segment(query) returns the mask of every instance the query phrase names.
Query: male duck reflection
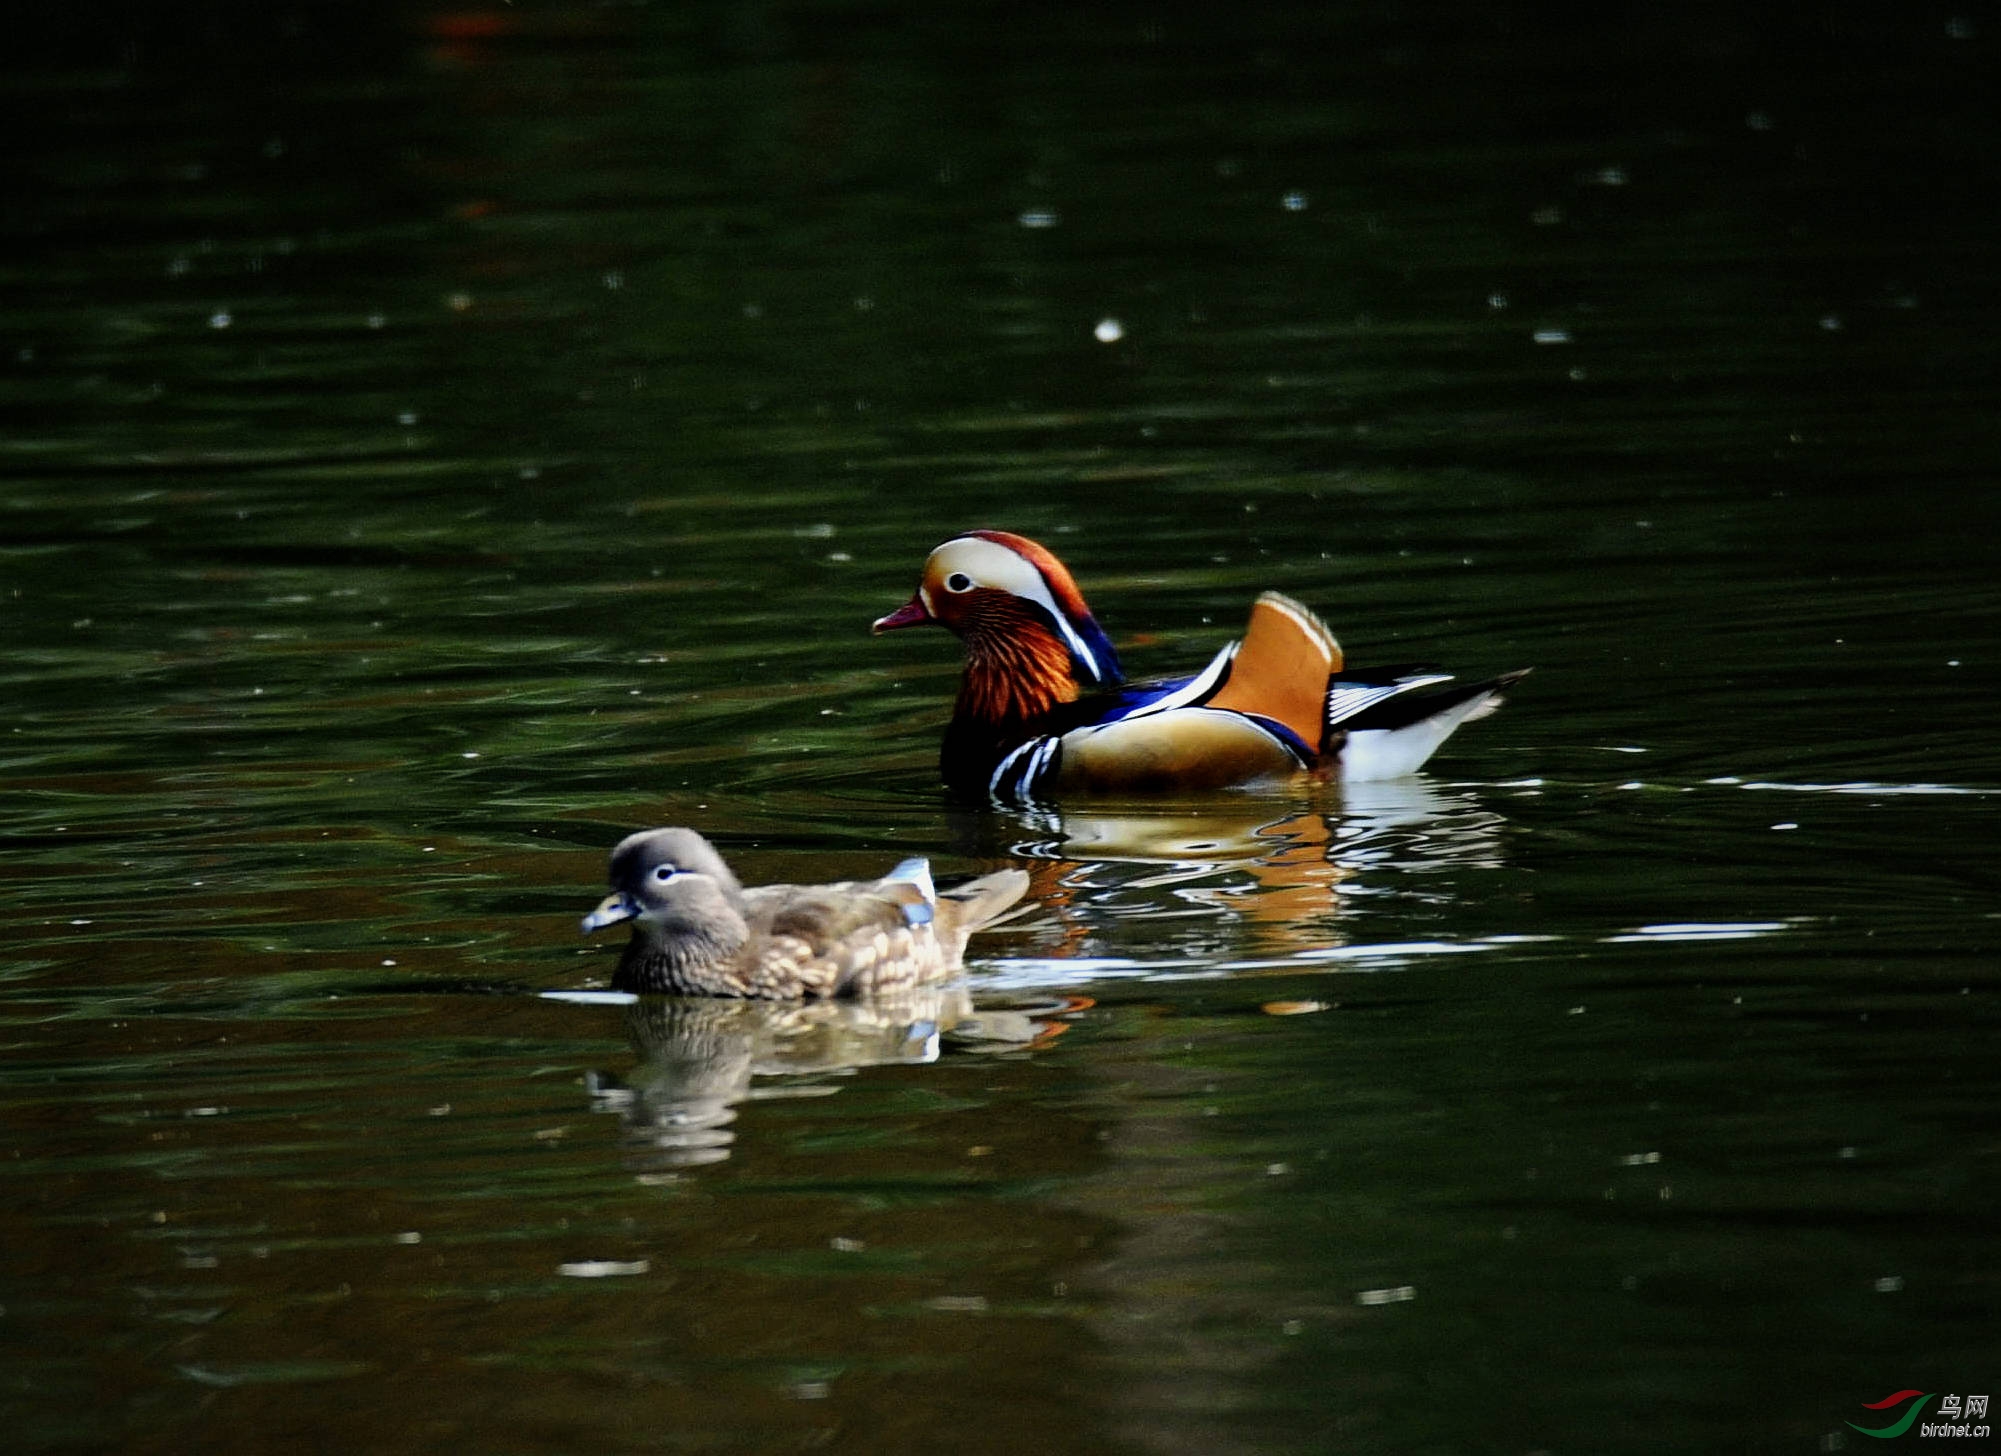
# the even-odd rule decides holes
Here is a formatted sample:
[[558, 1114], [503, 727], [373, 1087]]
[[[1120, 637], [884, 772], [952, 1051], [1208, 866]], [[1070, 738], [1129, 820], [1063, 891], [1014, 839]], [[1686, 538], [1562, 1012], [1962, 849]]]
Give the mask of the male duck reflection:
[[1448, 689], [1451, 676], [1412, 666], [1349, 671], [1332, 633], [1310, 610], [1270, 591], [1255, 601], [1244, 638], [1223, 648], [1204, 671], [1191, 678], [1127, 686], [1112, 647], [1065, 566], [1043, 546], [1013, 533], [977, 529], [943, 543], [929, 555], [917, 592], [906, 605], [872, 623], [875, 634], [930, 622], [946, 626], [963, 640], [966, 666], [941, 755], [943, 777], [954, 792], [1027, 803], [1078, 792], [1110, 793], [1219, 788], [1310, 773], [1337, 773], [1345, 781], [1383, 780], [1414, 773], [1459, 725], [1490, 712], [1526, 669]]
[[784, 999], [862, 996], [940, 981], [957, 972], [968, 937], [1010, 908], [1028, 888], [1028, 876], [1019, 869], [1004, 870], [942, 892], [935, 889], [925, 859], [906, 860], [880, 880], [805, 886], [779, 884], [744, 889], [712, 845], [689, 828], [667, 828], [633, 834], [617, 844], [610, 859], [609, 894], [580, 925], [586, 934], [620, 922], [633, 921], [633, 932], [612, 983], [624, 991]]

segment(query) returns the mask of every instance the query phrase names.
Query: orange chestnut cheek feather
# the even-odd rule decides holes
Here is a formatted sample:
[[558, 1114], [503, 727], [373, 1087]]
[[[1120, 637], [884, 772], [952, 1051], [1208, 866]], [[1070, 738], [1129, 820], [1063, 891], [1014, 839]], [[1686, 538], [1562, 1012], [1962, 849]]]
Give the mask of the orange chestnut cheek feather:
[[960, 696], [960, 711], [988, 720], [1033, 717], [1081, 694], [1072, 672], [1071, 652], [1033, 609], [1006, 591], [982, 588], [962, 596], [950, 625], [965, 640], [967, 656]]

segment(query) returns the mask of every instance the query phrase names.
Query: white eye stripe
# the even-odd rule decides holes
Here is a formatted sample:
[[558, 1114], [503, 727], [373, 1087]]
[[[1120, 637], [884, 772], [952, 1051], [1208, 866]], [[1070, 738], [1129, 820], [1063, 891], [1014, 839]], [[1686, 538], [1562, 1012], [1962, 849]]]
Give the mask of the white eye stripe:
[[965, 537], [948, 542], [934, 550], [932, 558], [940, 579], [963, 575], [980, 584], [1001, 589], [1044, 605], [1060, 617], [1040, 572], [1016, 551], [982, 538]]
[[951, 576], [969, 575], [974, 581], [993, 586], [1044, 607], [1075, 657], [1084, 664], [1094, 681], [1103, 682], [1106, 678], [1105, 666], [1093, 650], [1084, 642], [1054, 598], [1040, 571], [1019, 553], [996, 542], [977, 537], [961, 537], [945, 543], [932, 552], [932, 564], [948, 573], [945, 583], [949, 590]]

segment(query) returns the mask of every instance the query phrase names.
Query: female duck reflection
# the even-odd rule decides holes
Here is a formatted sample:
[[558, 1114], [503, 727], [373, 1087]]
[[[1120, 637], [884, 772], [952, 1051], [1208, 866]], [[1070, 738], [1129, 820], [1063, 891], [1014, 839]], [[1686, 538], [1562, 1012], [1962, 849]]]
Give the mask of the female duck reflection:
[[829, 1096], [840, 1089], [839, 1077], [866, 1066], [933, 1063], [947, 1043], [960, 1051], [1029, 1050], [1061, 1033], [1061, 1016], [1090, 1005], [1080, 997], [1029, 1010], [975, 1009], [967, 987], [958, 983], [882, 993], [864, 1000], [781, 1001], [706, 997], [643, 997], [627, 1010], [627, 1032], [640, 1061], [622, 1078], [598, 1071], [586, 1075], [595, 1108], [621, 1116], [627, 1166], [637, 1174], [721, 1162], [730, 1156], [739, 1102]]

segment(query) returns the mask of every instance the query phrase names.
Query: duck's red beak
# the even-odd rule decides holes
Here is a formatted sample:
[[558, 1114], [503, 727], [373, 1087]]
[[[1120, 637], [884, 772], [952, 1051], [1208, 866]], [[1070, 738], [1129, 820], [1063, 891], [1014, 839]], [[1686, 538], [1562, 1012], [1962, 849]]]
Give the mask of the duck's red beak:
[[912, 626], [935, 622], [935, 618], [926, 607], [920, 595], [914, 595], [908, 603], [889, 614], [878, 619], [872, 623], [871, 632], [877, 634]]

